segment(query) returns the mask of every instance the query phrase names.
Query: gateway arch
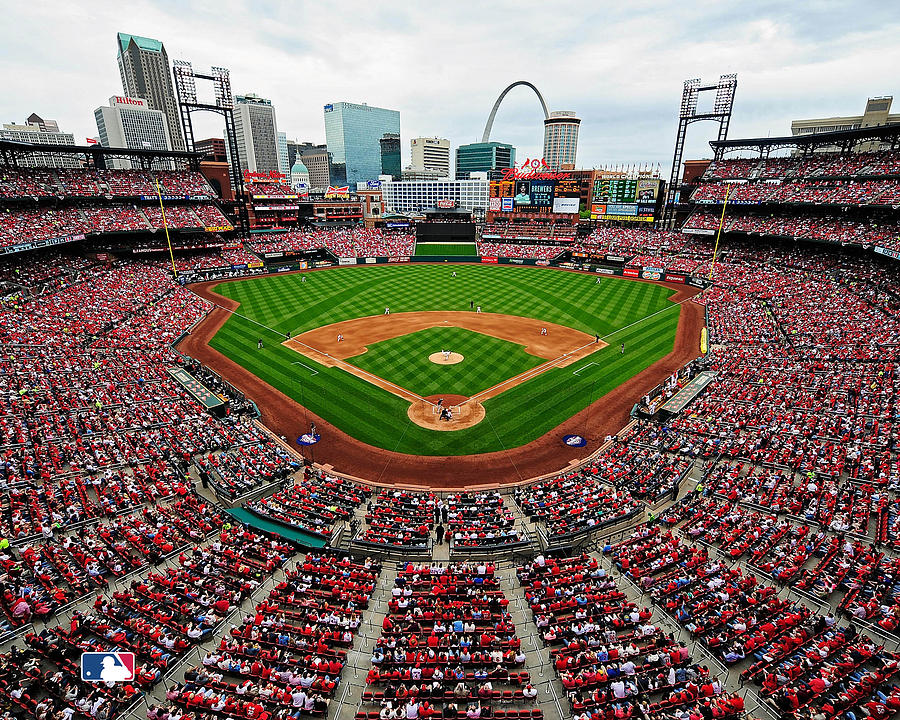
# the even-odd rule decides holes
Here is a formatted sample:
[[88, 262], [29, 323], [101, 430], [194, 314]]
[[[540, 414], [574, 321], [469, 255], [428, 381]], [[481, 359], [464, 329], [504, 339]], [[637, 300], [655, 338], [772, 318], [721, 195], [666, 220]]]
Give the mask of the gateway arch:
[[492, 109], [483, 133], [482, 142], [484, 143], [488, 142], [495, 117], [501, 103], [510, 90], [520, 85], [527, 86], [533, 90], [541, 104], [545, 119], [549, 118], [549, 113], [547, 105], [539, 90], [531, 83], [527, 81], [516, 81], [504, 89], [497, 99]]

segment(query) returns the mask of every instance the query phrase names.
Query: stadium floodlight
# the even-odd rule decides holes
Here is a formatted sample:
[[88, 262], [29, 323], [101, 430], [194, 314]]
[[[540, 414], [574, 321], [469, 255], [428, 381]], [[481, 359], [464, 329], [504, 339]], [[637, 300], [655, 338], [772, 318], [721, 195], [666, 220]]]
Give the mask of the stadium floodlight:
[[[708, 120], [719, 122], [717, 141], [726, 140], [730, 122], [737, 83], [737, 74], [722, 74], [716, 83], [704, 85], [699, 77], [684, 81], [683, 92], [680, 107], [679, 120], [670, 178], [668, 186], [663, 218], [663, 226], [667, 228], [675, 216], [675, 202], [680, 190], [680, 174], [687, 129], [691, 123]], [[712, 111], [708, 112], [697, 112], [700, 93], [711, 91], [716, 93]]]

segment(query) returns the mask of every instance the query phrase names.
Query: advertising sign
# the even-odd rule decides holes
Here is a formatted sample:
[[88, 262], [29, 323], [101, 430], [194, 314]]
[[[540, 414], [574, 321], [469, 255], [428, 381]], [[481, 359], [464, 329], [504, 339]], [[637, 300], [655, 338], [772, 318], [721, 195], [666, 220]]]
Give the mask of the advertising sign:
[[455, 209], [457, 205], [455, 200], [449, 199], [442, 199], [437, 201], [436, 206], [439, 209]]
[[531, 182], [526, 180], [521, 180], [516, 182], [515, 181], [514, 199], [514, 203], [516, 206], [531, 205]]
[[501, 200], [501, 210], [505, 212], [513, 211], [514, 207], [514, 198], [510, 197], [502, 197]]
[[641, 278], [649, 280], [661, 280], [661, 273], [657, 271], [649, 270], [644, 270], [641, 274]]
[[349, 198], [349, 186], [333, 187], [335, 186], [328, 186], [324, 195], [325, 199], [332, 198]]
[[637, 181], [636, 200], [639, 203], [651, 203], [655, 204], [657, 199], [660, 185], [660, 179], [640, 179]]
[[502, 198], [498, 197], [489, 197], [489, 210], [497, 212], [502, 210]]
[[552, 181], [538, 180], [530, 182], [531, 205], [540, 208], [550, 208], [553, 204], [555, 183]]
[[356, 265], [358, 260], [354, 257], [340, 257], [339, 260], [339, 265]]
[[677, 274], [665, 273], [665, 280], [671, 282], [684, 283], [686, 280], [686, 276]]
[[553, 201], [553, 206], [552, 211], [555, 213], [566, 213], [575, 214], [579, 212], [580, 199], [577, 197], [555, 197]]
[[496, 257], [481, 257], [481, 263], [488, 264], [497, 264], [498, 262], [498, 258]]
[[626, 267], [623, 271], [623, 275], [627, 277], [632, 277], [636, 278], [640, 276], [640, 271], [636, 268], [630, 268]]

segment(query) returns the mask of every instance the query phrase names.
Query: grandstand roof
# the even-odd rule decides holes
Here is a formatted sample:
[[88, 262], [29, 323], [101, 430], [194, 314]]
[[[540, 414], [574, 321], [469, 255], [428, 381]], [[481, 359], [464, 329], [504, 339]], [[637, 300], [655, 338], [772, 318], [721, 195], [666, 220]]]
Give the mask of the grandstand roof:
[[98, 144], [83, 146], [50, 144], [44, 143], [28, 143], [9, 140], [0, 140], [0, 166], [13, 166], [17, 163], [12, 161], [16, 155], [25, 155], [33, 153], [48, 154], [82, 155], [94, 157], [94, 166], [98, 165], [97, 160], [106, 156], [117, 157], [130, 157], [154, 159], [159, 158], [185, 159], [190, 161], [199, 162], [205, 153], [181, 151], [168, 151], [106, 147]]
[[900, 146], [900, 125], [886, 125], [848, 130], [787, 136], [715, 141], [710, 141], [710, 146], [714, 151], [719, 152], [742, 148], [759, 148], [792, 147], [814, 148], [820, 146], [837, 146], [844, 145], [851, 146], [855, 143], [870, 140], [879, 140], [891, 142]]

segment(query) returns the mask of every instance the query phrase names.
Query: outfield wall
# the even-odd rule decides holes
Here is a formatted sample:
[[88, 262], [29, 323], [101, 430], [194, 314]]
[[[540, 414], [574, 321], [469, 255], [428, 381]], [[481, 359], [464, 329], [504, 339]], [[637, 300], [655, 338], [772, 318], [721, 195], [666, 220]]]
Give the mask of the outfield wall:
[[455, 263], [551, 267], [593, 273], [601, 275], [685, 284], [700, 288], [705, 288], [712, 284], [704, 278], [689, 275], [682, 272], [668, 272], [656, 268], [644, 267], [638, 268], [619, 265], [611, 265], [525, 258], [512, 258], [500, 256], [448, 256], [444, 255], [428, 256], [394, 256], [338, 258], [337, 261], [325, 260], [285, 260], [283, 252], [262, 254], [268, 273], [287, 272], [310, 269], [345, 266], [420, 263]]

